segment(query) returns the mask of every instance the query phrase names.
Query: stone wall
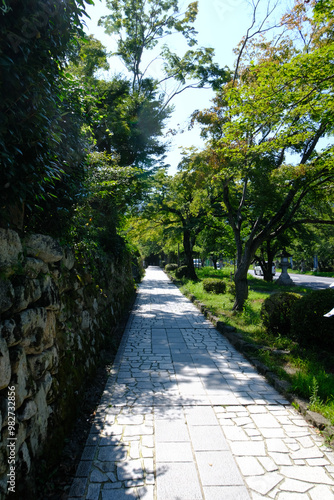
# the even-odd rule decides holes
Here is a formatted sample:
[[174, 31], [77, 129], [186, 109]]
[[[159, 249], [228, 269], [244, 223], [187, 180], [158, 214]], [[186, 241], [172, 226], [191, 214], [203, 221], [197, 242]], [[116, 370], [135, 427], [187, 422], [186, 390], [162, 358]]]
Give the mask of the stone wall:
[[134, 289], [129, 255], [120, 260], [103, 257], [91, 259], [69, 248], [62, 248], [58, 242], [48, 236], [34, 234], [23, 238], [11, 230], [0, 229], [0, 427], [1, 431], [0, 452], [0, 498], [7, 498], [8, 489], [12, 485], [17, 493], [27, 479], [33, 484], [34, 468], [40, 457], [57, 451], [76, 412], [87, 378], [93, 372], [101, 350], [107, 343], [113, 342], [112, 330], [130, 302]]

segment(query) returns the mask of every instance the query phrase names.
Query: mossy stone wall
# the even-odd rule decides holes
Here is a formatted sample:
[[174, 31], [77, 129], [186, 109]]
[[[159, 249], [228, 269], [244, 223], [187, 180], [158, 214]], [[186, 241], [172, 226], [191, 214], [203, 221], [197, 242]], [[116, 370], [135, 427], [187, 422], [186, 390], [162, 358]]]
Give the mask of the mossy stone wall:
[[[0, 228], [0, 427], [1, 431], [0, 450], [0, 499], [6, 498], [8, 493], [10, 465], [15, 473], [15, 487], [16, 495], [23, 488], [33, 488], [36, 464], [41, 457], [57, 453], [55, 446], [60, 448], [75, 415], [87, 380], [94, 372], [101, 350], [112, 341], [113, 329], [126, 310], [135, 290], [130, 256], [125, 254], [120, 258], [97, 255], [92, 258], [71, 248], [64, 248], [55, 240], [48, 236], [35, 234], [22, 238], [14, 231]], [[15, 394], [15, 437], [12, 432], [14, 401], [11, 394]], [[15, 443], [15, 463], [12, 463], [13, 451], [8, 447], [8, 443]]]

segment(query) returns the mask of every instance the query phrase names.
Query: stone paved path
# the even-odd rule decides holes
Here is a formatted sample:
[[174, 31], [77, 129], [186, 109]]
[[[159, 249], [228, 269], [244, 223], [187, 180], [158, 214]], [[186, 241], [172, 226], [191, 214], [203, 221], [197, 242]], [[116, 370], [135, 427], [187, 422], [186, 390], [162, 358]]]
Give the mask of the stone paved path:
[[149, 267], [143, 281], [110, 377], [105, 389], [99, 408], [70, 491], [70, 498], [92, 500], [258, 500], [264, 498], [284, 500], [334, 500], [334, 452], [326, 446], [316, 430], [306, 423], [302, 416], [278, 393], [256, 371], [176, 288], [159, 268]]

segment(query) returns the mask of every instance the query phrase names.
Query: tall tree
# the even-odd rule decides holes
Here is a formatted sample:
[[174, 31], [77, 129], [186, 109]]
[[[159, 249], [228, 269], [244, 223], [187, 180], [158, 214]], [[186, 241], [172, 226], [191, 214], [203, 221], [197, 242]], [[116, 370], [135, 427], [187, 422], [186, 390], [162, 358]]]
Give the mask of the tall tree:
[[205, 175], [199, 174], [199, 165], [205, 165], [206, 161], [206, 156], [196, 151], [189, 151], [183, 158], [179, 166], [179, 170], [175, 176], [169, 176], [162, 169], [156, 176], [151, 195], [147, 204], [144, 215], [147, 218], [154, 220], [155, 224], [159, 224], [164, 225], [165, 229], [170, 228], [174, 231], [176, 228], [182, 235], [182, 239], [185, 263], [187, 267], [187, 278], [195, 280], [197, 279], [193, 261], [193, 250], [198, 236], [205, 226], [205, 221], [209, 214], [211, 209], [215, 202], [215, 196], [206, 181]]
[[1, 207], [0, 221], [4, 226], [11, 223], [23, 227], [23, 204], [33, 206], [38, 198], [44, 197], [54, 181], [63, 175], [65, 158], [59, 156], [59, 145], [64, 137], [66, 131], [62, 128], [61, 103], [66, 94], [66, 81], [64, 70], [69, 45], [76, 35], [83, 34], [82, 21], [85, 3], [92, 3], [92, 0], [56, 0], [52, 2], [43, 2], [39, 0], [18, 0], [14, 2], [2, 2], [9, 7], [1, 12], [0, 35], [0, 143], [1, 183], [0, 187]]
[[[161, 41], [171, 35], [180, 35], [191, 48], [197, 44], [194, 24], [198, 11], [198, 2], [191, 2], [184, 13], [179, 13], [178, 0], [107, 0], [106, 4], [112, 13], [101, 18], [100, 22], [104, 27], [107, 34], [117, 35], [117, 49], [114, 54], [120, 57], [132, 78], [132, 90], [140, 91], [148, 78], [155, 81], [155, 88], [160, 85], [172, 80], [178, 84], [169, 94], [163, 90], [165, 107], [175, 95], [190, 87], [203, 87], [206, 83], [217, 84], [218, 80], [225, 81], [228, 71], [220, 68], [213, 60], [214, 52], [212, 48], [189, 49], [181, 56], [171, 51], [166, 44], [161, 47]], [[149, 77], [149, 70], [152, 63], [157, 58], [162, 58], [161, 71], [161, 76]], [[158, 53], [151, 60], [148, 54], [156, 48], [160, 44], [160, 56]]]
[[224, 86], [218, 94], [211, 109], [197, 114], [198, 121], [204, 125], [206, 135], [211, 138], [208, 148], [211, 154], [212, 179], [221, 185], [223, 202], [229, 222], [233, 230], [237, 249], [237, 269], [235, 274], [236, 298], [234, 309], [241, 310], [248, 295], [247, 272], [258, 248], [267, 240], [281, 235], [291, 226], [304, 223], [334, 224], [329, 212], [318, 213], [316, 207], [331, 204], [334, 176], [333, 147], [330, 142], [322, 146], [320, 139], [333, 135], [334, 113], [332, 60], [334, 47], [330, 42], [331, 24], [325, 19], [318, 20], [309, 16], [304, 2], [296, 2], [294, 9], [284, 17], [284, 23], [297, 33], [309, 34], [307, 39], [293, 39], [292, 35], [268, 41], [261, 39], [252, 43], [252, 59], [244, 60], [239, 69], [239, 78]]

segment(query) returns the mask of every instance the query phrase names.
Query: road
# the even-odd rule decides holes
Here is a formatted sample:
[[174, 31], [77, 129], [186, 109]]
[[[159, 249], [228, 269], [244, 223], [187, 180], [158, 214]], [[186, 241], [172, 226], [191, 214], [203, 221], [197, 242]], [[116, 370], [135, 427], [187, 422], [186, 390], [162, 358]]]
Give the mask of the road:
[[[330, 278], [314, 276], [289, 273], [291, 278], [296, 285], [301, 286], [309, 287], [313, 289], [321, 289], [329, 287], [334, 282], [334, 278]], [[248, 270], [249, 274], [258, 278], [263, 279], [263, 277], [259, 276], [255, 276], [253, 270]], [[280, 272], [276, 272], [275, 280], [280, 276]]]

